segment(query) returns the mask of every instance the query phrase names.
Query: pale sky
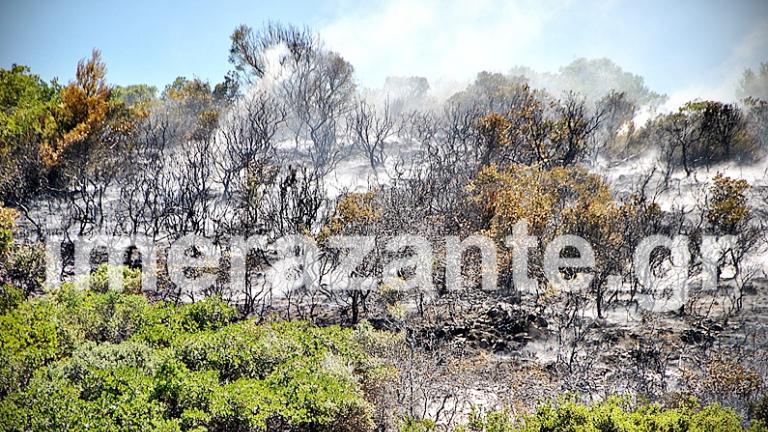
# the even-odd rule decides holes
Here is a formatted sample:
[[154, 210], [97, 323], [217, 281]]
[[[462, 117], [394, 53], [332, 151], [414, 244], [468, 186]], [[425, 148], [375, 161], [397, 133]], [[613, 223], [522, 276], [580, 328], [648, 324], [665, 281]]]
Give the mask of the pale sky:
[[651, 1], [597, 0], [590, 1], [388, 0], [354, 2], [350, 0], [257, 2], [244, 1], [49, 1], [0, 1], [0, 68], [16, 63], [26, 64], [47, 80], [57, 75], [64, 82], [71, 80], [77, 59], [88, 56], [92, 47], [101, 49], [109, 70], [108, 81], [117, 84], [149, 83], [161, 88], [177, 76], [198, 77], [218, 82], [231, 67], [227, 62], [230, 33], [241, 22], [256, 27], [268, 20], [311, 26], [318, 31], [329, 46], [353, 63], [359, 83], [370, 86], [380, 85], [388, 75], [421, 75], [432, 80], [468, 80], [481, 70], [504, 72], [519, 64], [541, 71], [553, 71], [577, 58], [609, 57], [626, 70], [643, 76], [652, 90], [670, 95], [671, 99], [693, 96], [714, 97], [729, 93], [745, 67], [754, 67], [768, 60], [768, 0], [723, 1], [705, 0]]

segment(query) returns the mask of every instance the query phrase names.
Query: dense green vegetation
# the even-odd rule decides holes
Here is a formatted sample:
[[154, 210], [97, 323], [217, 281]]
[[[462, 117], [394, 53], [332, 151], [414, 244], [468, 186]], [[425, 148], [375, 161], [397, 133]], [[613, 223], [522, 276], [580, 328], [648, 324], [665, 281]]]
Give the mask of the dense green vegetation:
[[[363, 387], [377, 376], [378, 367], [362, 347], [366, 329], [318, 328], [302, 321], [259, 325], [251, 320], [236, 321], [235, 311], [215, 297], [190, 305], [150, 304], [143, 296], [111, 292], [79, 291], [67, 284], [57, 292], [18, 304], [0, 318], [0, 395], [0, 429], [6, 431], [48, 430], [140, 431], [145, 430], [368, 430], [371, 425], [371, 406], [364, 397]], [[3, 299], [14, 298], [13, 290], [3, 288]]]
[[[710, 431], [727, 432], [743, 431], [742, 420], [732, 411], [715, 404], [702, 407], [694, 401], [683, 401], [673, 408], [664, 409], [659, 404], [646, 404], [634, 405], [626, 398], [612, 397], [602, 402], [591, 404], [582, 404], [573, 399], [564, 398], [557, 403], [542, 405], [535, 413], [522, 417], [518, 422], [514, 421], [508, 412], [500, 411], [485, 413], [472, 411], [467, 426], [460, 428], [460, 432], [534, 432], [557, 431], [588, 432], [611, 432], [615, 431], [630, 432], [706, 432]], [[748, 430], [754, 432], [767, 430], [762, 421], [754, 421]]]

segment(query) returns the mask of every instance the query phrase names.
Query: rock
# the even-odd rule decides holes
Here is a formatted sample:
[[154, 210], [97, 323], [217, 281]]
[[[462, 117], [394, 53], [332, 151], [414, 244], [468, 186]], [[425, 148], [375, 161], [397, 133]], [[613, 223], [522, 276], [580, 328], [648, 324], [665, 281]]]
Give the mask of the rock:
[[496, 320], [506, 316], [506, 312], [500, 308], [496, 306], [494, 306], [485, 313], [491, 318], [491, 319]]
[[711, 342], [714, 338], [711, 336], [700, 330], [692, 329], [687, 329], [682, 332], [680, 337], [683, 342], [687, 344], [697, 344], [705, 342]]

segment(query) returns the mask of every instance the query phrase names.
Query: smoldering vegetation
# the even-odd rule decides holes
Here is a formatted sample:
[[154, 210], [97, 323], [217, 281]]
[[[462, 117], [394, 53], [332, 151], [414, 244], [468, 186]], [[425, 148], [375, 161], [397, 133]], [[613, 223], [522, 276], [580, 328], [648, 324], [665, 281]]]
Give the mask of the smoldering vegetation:
[[[75, 79], [66, 85], [44, 82], [22, 65], [2, 72], [2, 112], [0, 270], [8, 322], [63, 289], [45, 283], [44, 241], [61, 237], [63, 280], [73, 280], [71, 241], [84, 235], [145, 236], [161, 247], [156, 288], [139, 296], [183, 312], [197, 303], [228, 311], [226, 320], [199, 330], [212, 332], [234, 321], [269, 326], [300, 320], [317, 332], [349, 326], [339, 341], [321, 335], [323, 348], [306, 348], [318, 362], [306, 367], [351, 374], [344, 391], [328, 400], [353, 400], [355, 405], [306, 419], [262, 404], [251, 410], [266, 413], [264, 418], [248, 417], [234, 399], [218, 412], [205, 396], [193, 403], [156, 389], [146, 397], [158, 403], [159, 416], [185, 430], [522, 430], [524, 414], [565, 394], [580, 402], [609, 401], [625, 408], [651, 402], [676, 410], [694, 397], [699, 405], [725, 406], [722, 423], [739, 429], [678, 429], [683, 430], [739, 430], [751, 421], [756, 431], [767, 417], [768, 340], [767, 211], [768, 65], [746, 72], [734, 101], [695, 100], [673, 109], [639, 77], [604, 59], [579, 59], [551, 74], [514, 66], [508, 73], [479, 72], [472, 83], [449, 91], [435, 91], [426, 77], [391, 77], [379, 88], [360, 88], [352, 66], [309, 29], [273, 23], [255, 29], [241, 25], [231, 34], [231, 73], [219, 84], [180, 77], [161, 91], [146, 85], [110, 86], [98, 51], [78, 64]], [[345, 254], [327, 242], [333, 235], [370, 236], [375, 245], [353, 274], [381, 279], [384, 262], [411, 255], [412, 249], [387, 250], [387, 240], [402, 234], [418, 234], [430, 240], [435, 253], [431, 289], [397, 289], [413, 274], [408, 269], [372, 288], [329, 290], [328, 279]], [[264, 275], [275, 259], [270, 251], [250, 250], [243, 284], [231, 278], [233, 236], [266, 236], [269, 244], [296, 233], [311, 237], [319, 247], [319, 279], [277, 294]], [[664, 303], [670, 293], [642, 282], [633, 271], [633, 254], [640, 241], [650, 235], [688, 236], [691, 259], [686, 270], [690, 290], [680, 308], [659, 313], [640, 307], [643, 297]], [[12, 360], [0, 388], [8, 417], [47, 401], [30, 395], [47, 379], [31, 374], [72, 356], [73, 348], [35, 359], [10, 342], [1, 349]], [[195, 271], [216, 275], [216, 282], [201, 292], [173, 282], [165, 265], [163, 249], [191, 233], [211, 240], [223, 255], [217, 266]], [[580, 235], [594, 247], [596, 265], [590, 269], [562, 269], [566, 280], [579, 271], [594, 275], [588, 289], [574, 293], [543, 277], [543, 245], [562, 234]], [[482, 290], [479, 253], [470, 248], [462, 257], [463, 290], [447, 290], [445, 236], [485, 235], [495, 242], [500, 269], [497, 290]], [[512, 250], [503, 243], [519, 220], [525, 220], [542, 247], [530, 249], [529, 276], [537, 282], [533, 291], [520, 290], [512, 274]], [[189, 371], [208, 370], [183, 342], [152, 339], [126, 318], [124, 333], [81, 337], [89, 343], [145, 343], [174, 350]], [[717, 251], [717, 290], [702, 289], [707, 264], [701, 258], [701, 238], [733, 235], [733, 243]], [[215, 386], [267, 376], [223, 367]], [[672, 254], [659, 248], [651, 257], [657, 275], [670, 271]], [[387, 373], [375, 374], [354, 350], [334, 352], [350, 340]], [[127, 251], [121, 272], [146, 272], [135, 251]], [[104, 276], [104, 250], [92, 253], [93, 278]], [[527, 419], [530, 430], [547, 430], [542, 412]], [[19, 430], [41, 427], [28, 412]], [[3, 326], [3, 338], [30, 330]], [[287, 340], [301, 337], [282, 327], [276, 332]]]

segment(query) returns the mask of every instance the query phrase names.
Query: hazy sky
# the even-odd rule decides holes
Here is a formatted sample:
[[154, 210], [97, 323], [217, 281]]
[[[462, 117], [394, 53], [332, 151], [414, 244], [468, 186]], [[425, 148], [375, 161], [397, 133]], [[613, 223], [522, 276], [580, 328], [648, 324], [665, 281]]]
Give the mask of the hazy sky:
[[220, 81], [230, 66], [227, 62], [230, 32], [241, 22], [256, 27], [267, 19], [308, 25], [316, 29], [331, 47], [354, 64], [360, 83], [379, 86], [387, 75], [422, 75], [434, 79], [467, 80], [480, 70], [503, 71], [520, 64], [542, 71], [553, 70], [579, 57], [609, 57], [626, 70], [642, 75], [652, 89], [682, 99], [689, 95], [718, 96], [729, 92], [743, 69], [768, 60], [768, 0], [724, 1], [703, 0], [649, 1], [600, 0], [593, 1], [393, 0], [354, 2], [348, 0], [259, 2], [255, 1], [70, 1], [0, 1], [0, 67], [8, 68], [12, 63], [26, 64], [47, 80], [55, 76], [66, 82], [73, 76], [77, 59], [87, 56], [93, 47], [101, 49], [109, 70], [107, 79], [115, 84], [148, 83], [161, 87], [180, 75]]

